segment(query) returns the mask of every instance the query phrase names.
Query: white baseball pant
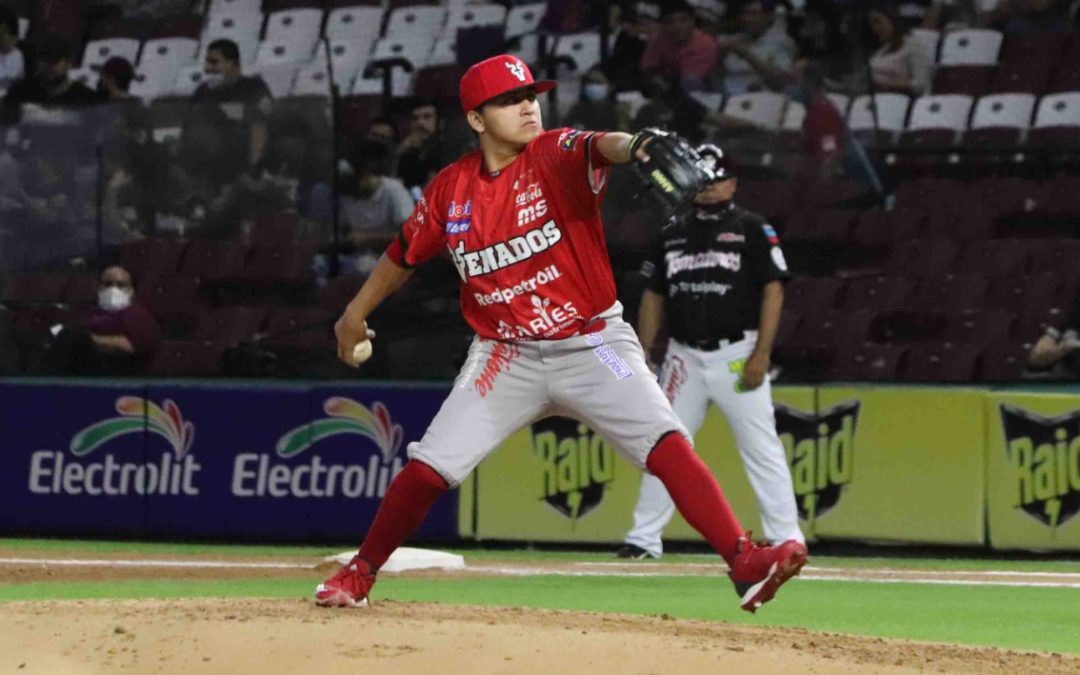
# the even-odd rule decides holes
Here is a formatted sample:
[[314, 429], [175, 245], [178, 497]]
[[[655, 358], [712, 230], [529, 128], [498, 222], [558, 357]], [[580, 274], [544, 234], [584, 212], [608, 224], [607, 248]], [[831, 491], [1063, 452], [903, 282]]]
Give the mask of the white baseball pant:
[[[742, 368], [756, 345], [756, 331], [748, 331], [745, 339], [712, 351], [697, 350], [673, 340], [668, 349], [660, 375], [661, 388], [671, 401], [675, 412], [692, 435], [696, 435], [703, 423], [710, 401], [715, 403], [728, 421], [757, 500], [766, 539], [774, 543], [792, 539], [806, 541], [799, 527], [792, 479], [784, 448], [777, 434], [769, 378], [755, 390], [738, 391]], [[662, 532], [675, 513], [675, 506], [662, 483], [647, 473], [643, 477], [634, 515], [634, 525], [624, 541], [640, 547], [656, 557], [663, 555]]]

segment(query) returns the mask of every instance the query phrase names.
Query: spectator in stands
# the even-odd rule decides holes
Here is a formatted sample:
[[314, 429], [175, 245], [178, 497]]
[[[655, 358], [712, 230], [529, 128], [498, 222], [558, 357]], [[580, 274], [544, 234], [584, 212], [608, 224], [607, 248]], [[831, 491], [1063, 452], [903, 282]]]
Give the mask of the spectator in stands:
[[1044, 334], [1034, 345], [1029, 356], [1029, 366], [1034, 370], [1047, 372], [1052, 376], [1071, 379], [1080, 379], [1080, 293], [1076, 293], [1071, 310], [1060, 325], [1049, 327]]
[[602, 65], [605, 74], [617, 91], [632, 91], [641, 89], [645, 80], [641, 65], [648, 43], [660, 32], [660, 4], [651, 2], [639, 2], [621, 14], [612, 51], [607, 61]]
[[131, 63], [122, 57], [115, 56], [108, 59], [102, 66], [97, 89], [99, 95], [103, 100], [112, 102], [126, 100], [132, 97], [128, 90], [135, 76], [135, 71]]
[[987, 23], [1006, 32], [1064, 32], [1069, 30], [1069, 20], [1070, 2], [1063, 0], [999, 0], [985, 16]]
[[676, 79], [684, 90], [691, 91], [712, 89], [709, 78], [716, 66], [718, 54], [716, 41], [695, 26], [693, 10], [683, 0], [675, 0], [664, 5], [662, 10], [663, 28], [648, 44], [642, 59], [642, 68], [646, 73]]
[[341, 216], [350, 233], [350, 239], [358, 245], [366, 243], [372, 234], [377, 237], [393, 236], [411, 213], [415, 203], [402, 181], [387, 175], [390, 158], [390, 149], [385, 144], [369, 140], [360, 143], [349, 162], [354, 173], [355, 181], [354, 195], [342, 199]]
[[35, 104], [45, 106], [78, 106], [96, 103], [98, 99], [94, 91], [84, 85], [69, 78], [69, 73], [73, 65], [73, 57], [69, 46], [61, 37], [50, 35], [42, 39], [38, 46], [37, 53], [38, 61], [34, 78], [28, 77], [17, 82], [9, 88], [4, 99], [4, 109], [0, 124], [16, 123], [21, 117], [22, 106], [26, 104]]
[[723, 62], [724, 79], [723, 88], [727, 96], [776, 87], [776, 80], [792, 70], [797, 51], [796, 42], [787, 34], [785, 22], [777, 18], [775, 12], [775, 0], [750, 0], [743, 5], [740, 18], [743, 31], [739, 36], [717, 39], [717, 47], [724, 57]]
[[883, 4], [872, 9], [867, 15], [870, 27], [879, 44], [879, 48], [871, 57], [869, 63], [873, 86], [876, 91], [896, 92], [917, 96], [923, 94], [929, 87], [933, 65], [926, 52], [910, 35], [900, 20], [896, 7], [891, 4]]
[[23, 53], [18, 47], [18, 18], [14, 11], [4, 6], [0, 6], [0, 96], [4, 95], [13, 84], [25, 76], [25, 61]]
[[397, 148], [397, 175], [405, 186], [415, 195], [425, 187], [430, 179], [448, 163], [439, 108], [434, 101], [422, 100], [413, 106], [411, 111], [409, 131]]
[[157, 322], [147, 310], [135, 301], [135, 287], [130, 273], [118, 264], [104, 269], [99, 278], [98, 293], [98, 306], [72, 324], [62, 327], [45, 355], [33, 370], [38, 374], [102, 375], [106, 376], [133, 375], [142, 372], [152, 359], [161, 343], [161, 331]]
[[598, 66], [591, 69], [584, 75], [580, 101], [570, 110], [565, 121], [566, 126], [581, 129], [600, 129], [623, 130], [628, 128], [628, 121], [620, 122], [617, 118], [615, 102], [612, 97], [611, 86], [602, 69]]
[[272, 96], [264, 81], [258, 76], [247, 77], [242, 74], [239, 50], [235, 42], [220, 38], [209, 45], [204, 64], [206, 79], [193, 94], [184, 123], [181, 145], [181, 159], [188, 171], [203, 176], [213, 184], [223, 187], [233, 182], [243, 173], [257, 175], [266, 151], [268, 139], [268, 119], [273, 107]]
[[366, 135], [368, 139], [379, 141], [386, 144], [392, 148], [396, 149], [400, 141], [400, 135], [396, 121], [392, 117], [380, 115], [376, 117], [370, 122]]

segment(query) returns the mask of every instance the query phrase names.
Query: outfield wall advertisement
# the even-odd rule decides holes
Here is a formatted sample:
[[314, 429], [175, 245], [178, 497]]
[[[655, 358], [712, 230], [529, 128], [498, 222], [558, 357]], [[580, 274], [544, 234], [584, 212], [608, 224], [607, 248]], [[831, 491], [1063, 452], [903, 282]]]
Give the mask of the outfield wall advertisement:
[[[420, 439], [446, 394], [445, 388], [200, 385], [147, 386], [136, 382], [129, 385], [2, 384], [0, 414], [3, 442], [0, 448], [0, 532], [67, 535], [174, 536], [206, 538], [358, 541], [369, 524], [390, 481], [405, 464], [407, 443]], [[457, 493], [450, 493], [436, 505], [417, 537], [446, 540], [458, 537]]]

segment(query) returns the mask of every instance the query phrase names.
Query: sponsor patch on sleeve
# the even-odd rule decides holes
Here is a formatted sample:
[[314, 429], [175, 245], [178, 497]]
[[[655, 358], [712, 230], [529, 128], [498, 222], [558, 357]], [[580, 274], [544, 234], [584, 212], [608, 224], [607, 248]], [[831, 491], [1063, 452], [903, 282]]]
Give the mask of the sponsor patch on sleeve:
[[768, 224], [763, 224], [763, 231], [769, 243], [774, 246], [779, 244], [778, 236], [775, 230], [772, 226]]
[[563, 132], [559, 137], [558, 142], [559, 148], [565, 151], [572, 151], [576, 145], [583, 132], [579, 130], [575, 130], [571, 129]]

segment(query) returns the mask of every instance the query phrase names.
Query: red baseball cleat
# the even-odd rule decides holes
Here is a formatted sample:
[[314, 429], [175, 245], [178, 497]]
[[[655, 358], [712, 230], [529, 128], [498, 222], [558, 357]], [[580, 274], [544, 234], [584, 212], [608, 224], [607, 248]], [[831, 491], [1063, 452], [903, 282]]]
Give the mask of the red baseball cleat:
[[347, 565], [343, 566], [336, 574], [316, 587], [315, 594], [316, 604], [326, 607], [364, 607], [369, 605], [368, 596], [376, 580], [375, 574], [370, 573], [368, 563], [355, 555]]
[[807, 560], [808, 550], [804, 544], [795, 540], [788, 540], [774, 546], [764, 546], [753, 543], [750, 538], [751, 532], [747, 533], [739, 539], [738, 552], [729, 575], [741, 599], [740, 604], [741, 608], [752, 613], [762, 605], [772, 599], [780, 586], [799, 573]]

